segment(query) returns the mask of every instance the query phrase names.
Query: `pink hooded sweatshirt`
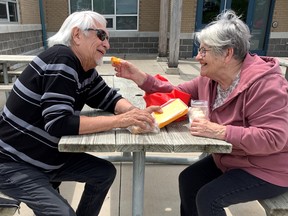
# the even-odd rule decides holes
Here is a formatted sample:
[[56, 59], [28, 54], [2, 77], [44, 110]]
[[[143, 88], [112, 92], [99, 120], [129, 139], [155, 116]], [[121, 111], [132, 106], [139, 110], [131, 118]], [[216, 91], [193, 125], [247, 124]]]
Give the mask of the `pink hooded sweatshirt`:
[[174, 87], [190, 94], [192, 99], [205, 100], [209, 101], [209, 115], [210, 121], [227, 126], [226, 131], [225, 140], [233, 145], [232, 153], [228, 154], [212, 154], [216, 165], [224, 172], [233, 169], [242, 169], [253, 175], [273, 184], [285, 187], [288, 187], [288, 84], [281, 72], [278, 60], [274, 58], [247, 54], [242, 66], [240, 74], [240, 80], [237, 86], [221, 106], [212, 111], [212, 107], [216, 97], [218, 83], [206, 77], [199, 77], [175, 86], [167, 82], [160, 81], [149, 75], [146, 81], [139, 87], [148, 93], [157, 92], [170, 92]]

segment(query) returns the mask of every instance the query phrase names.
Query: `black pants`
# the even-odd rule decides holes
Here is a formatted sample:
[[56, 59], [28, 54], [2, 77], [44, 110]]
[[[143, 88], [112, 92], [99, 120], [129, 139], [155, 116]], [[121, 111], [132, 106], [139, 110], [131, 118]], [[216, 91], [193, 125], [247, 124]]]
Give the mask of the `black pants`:
[[[71, 158], [60, 168], [50, 173], [46, 173], [40, 170], [35, 167], [25, 163], [10, 162], [6, 163], [0, 163], [0, 191], [5, 194], [24, 203], [33, 210], [34, 214], [38, 216], [46, 216], [50, 215], [57, 216], [94, 216], [98, 215], [106, 195], [110, 188], [116, 175], [116, 170], [113, 164], [105, 160], [83, 153], [71, 153]], [[76, 213], [75, 212], [68, 203], [53, 187], [51, 182], [61, 182], [64, 181], [73, 181], [85, 183], [85, 187], [79, 204]]]
[[188, 167], [179, 174], [179, 188], [181, 203], [181, 216], [222, 216], [226, 215], [224, 208], [234, 204], [256, 200], [260, 200], [276, 196], [286, 192], [288, 188], [277, 186], [262, 180], [240, 169], [234, 169], [223, 174], [221, 170], [217, 168], [211, 155]]

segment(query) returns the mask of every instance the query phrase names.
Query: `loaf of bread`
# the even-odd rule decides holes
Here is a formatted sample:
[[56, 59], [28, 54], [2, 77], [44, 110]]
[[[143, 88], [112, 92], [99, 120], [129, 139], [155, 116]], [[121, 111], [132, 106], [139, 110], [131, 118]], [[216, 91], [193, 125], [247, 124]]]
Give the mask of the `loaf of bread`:
[[134, 126], [130, 126], [127, 128], [132, 134], [136, 134], [151, 133], [159, 133], [160, 131], [160, 129], [159, 129], [157, 124], [156, 124], [152, 126], [149, 126], [148, 123], [145, 129], [143, 129], [138, 126], [132, 125]]

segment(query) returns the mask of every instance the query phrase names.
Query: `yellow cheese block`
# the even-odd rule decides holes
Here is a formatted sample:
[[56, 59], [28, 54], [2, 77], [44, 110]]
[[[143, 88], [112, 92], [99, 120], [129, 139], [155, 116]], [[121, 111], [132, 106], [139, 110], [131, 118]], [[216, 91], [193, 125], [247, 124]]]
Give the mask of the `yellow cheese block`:
[[154, 112], [153, 114], [156, 121], [159, 127], [160, 128], [161, 128], [167, 125], [180, 117], [181, 117], [187, 114], [188, 110], [188, 108], [187, 106], [182, 100], [178, 99], [172, 99], [170, 100], [161, 106], [163, 111], [162, 113], [158, 113]]

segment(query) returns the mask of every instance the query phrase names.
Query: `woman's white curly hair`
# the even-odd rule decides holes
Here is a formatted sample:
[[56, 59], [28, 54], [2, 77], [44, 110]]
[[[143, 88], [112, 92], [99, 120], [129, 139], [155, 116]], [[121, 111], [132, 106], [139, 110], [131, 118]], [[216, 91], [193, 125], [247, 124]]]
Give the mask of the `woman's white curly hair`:
[[228, 48], [234, 48], [234, 58], [239, 60], [243, 60], [250, 48], [250, 40], [251, 36], [250, 31], [247, 25], [241, 20], [239, 16], [236, 15], [234, 11], [230, 10], [226, 10], [217, 16], [216, 20], [207, 25], [204, 29], [196, 33], [196, 37], [198, 42], [203, 43], [210, 47], [214, 53], [220, 55]]

